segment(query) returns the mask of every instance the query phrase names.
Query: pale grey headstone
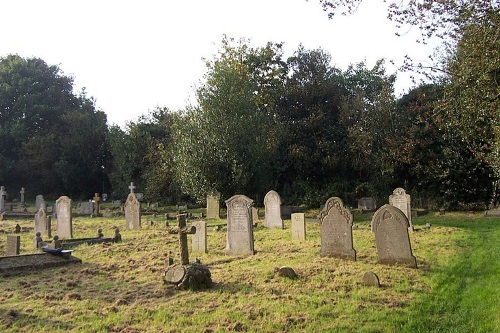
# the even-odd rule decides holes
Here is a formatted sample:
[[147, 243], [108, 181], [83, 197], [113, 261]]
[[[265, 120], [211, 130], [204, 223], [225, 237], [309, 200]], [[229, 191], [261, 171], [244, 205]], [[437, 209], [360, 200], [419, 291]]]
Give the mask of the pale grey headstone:
[[220, 194], [211, 194], [207, 195], [207, 209], [206, 207], [207, 213], [207, 219], [220, 219]]
[[399, 209], [391, 205], [386, 204], [376, 211], [371, 222], [371, 229], [374, 234], [379, 258], [378, 263], [390, 265], [403, 265], [412, 268], [417, 268], [416, 258], [413, 256], [408, 231], [410, 225], [408, 220], [404, 213]]
[[40, 209], [35, 215], [35, 233], [39, 232], [44, 236], [48, 236], [47, 233], [47, 217], [46, 210], [44, 209]]
[[57, 234], [60, 239], [69, 239], [73, 238], [72, 231], [72, 216], [71, 209], [72, 201], [69, 197], [65, 196], [61, 196], [60, 198], [56, 200], [57, 228]]
[[293, 213], [292, 212], [291, 217], [292, 241], [293, 240], [301, 240], [301, 241], [306, 239], [306, 233], [305, 214], [303, 213]]
[[259, 220], [259, 209], [255, 207], [252, 206], [252, 218], [253, 222], [255, 222]]
[[6, 246], [5, 255], [8, 256], [12, 256], [19, 255], [20, 253], [20, 236], [16, 235], [7, 235], [7, 239]]
[[46, 203], [44, 199], [43, 195], [38, 195], [36, 196], [35, 207], [36, 211], [38, 211], [43, 208], [44, 209], [46, 210]]
[[359, 199], [358, 200], [358, 209], [361, 210], [376, 210], [377, 206], [377, 203], [375, 198], [371, 197], [364, 197]]
[[409, 227], [412, 231], [413, 229], [411, 209], [411, 199], [410, 195], [407, 194], [403, 188], [396, 188], [393, 192], [393, 194], [389, 196], [389, 204], [399, 209], [404, 213], [407, 218], [409, 222]]
[[1, 186], [0, 189], [0, 213], [5, 212], [5, 200], [7, 193], [4, 186]]
[[207, 223], [204, 221], [196, 221], [191, 224], [196, 228], [196, 231], [194, 235], [193, 233], [192, 240], [192, 251], [195, 252], [207, 253]]
[[136, 197], [135, 193], [129, 193], [126, 201], [124, 206], [125, 210], [125, 214], [126, 226], [127, 230], [137, 230], [141, 229], [141, 220], [140, 203]]
[[20, 191], [20, 204], [23, 205], [25, 204], [25, 189], [23, 186]]
[[227, 208], [227, 226], [226, 249], [226, 254], [231, 255], [245, 255], [254, 254], [253, 222], [252, 215], [252, 210], [253, 200], [243, 195], [236, 195], [225, 201]]
[[281, 198], [277, 192], [271, 189], [264, 198], [265, 212], [265, 218], [264, 225], [268, 228], [279, 228], [284, 229], [284, 223], [281, 217], [281, 205], [282, 203]]
[[92, 215], [94, 212], [94, 203], [91, 201], [87, 201], [89, 202], [81, 202], [80, 205], [80, 213], [83, 215]]
[[331, 197], [326, 202], [318, 217], [321, 225], [320, 231], [321, 237], [321, 249], [320, 254], [323, 256], [341, 258], [345, 259], [356, 260], [356, 252], [353, 247], [352, 230], [353, 218], [351, 213], [348, 208], [345, 207], [341, 199], [337, 197]]

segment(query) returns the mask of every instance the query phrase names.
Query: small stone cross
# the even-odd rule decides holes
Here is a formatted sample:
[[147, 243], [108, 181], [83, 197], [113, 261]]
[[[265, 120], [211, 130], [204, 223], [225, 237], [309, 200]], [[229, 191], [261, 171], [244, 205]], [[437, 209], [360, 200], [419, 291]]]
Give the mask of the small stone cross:
[[130, 186], [128, 188], [130, 189], [130, 193], [134, 193], [134, 189], [137, 187], [135, 187], [133, 182], [131, 182]]
[[95, 193], [95, 195], [93, 199], [95, 201], [95, 205], [94, 209], [95, 213], [95, 216], [100, 216], [100, 210], [99, 203], [101, 199], [99, 195], [99, 193]]
[[[179, 241], [181, 257], [181, 265], [188, 265], [189, 263], [188, 245], [187, 240], [187, 234], [196, 234], [196, 229], [194, 226], [188, 227], [186, 225], [186, 214], [178, 214], [178, 227]], [[176, 233], [174, 231], [169, 233]]]

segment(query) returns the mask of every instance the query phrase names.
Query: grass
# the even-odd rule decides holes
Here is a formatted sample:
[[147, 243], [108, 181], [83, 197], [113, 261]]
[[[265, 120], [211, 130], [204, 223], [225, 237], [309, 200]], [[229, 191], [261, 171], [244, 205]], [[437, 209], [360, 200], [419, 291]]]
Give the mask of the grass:
[[[275, 332], [500, 332], [500, 296], [499, 220], [470, 214], [448, 214], [443, 217], [433, 213], [413, 220], [419, 231], [410, 234], [413, 252], [417, 259], [418, 269], [378, 265], [374, 237], [370, 230], [371, 214], [356, 213], [354, 217], [359, 228], [353, 231], [358, 260], [353, 262], [319, 256], [320, 245], [319, 224], [307, 223], [307, 241], [291, 241], [290, 220], [285, 221], [286, 230], [268, 229], [259, 226], [254, 230], [256, 255], [246, 257], [225, 256], [225, 232], [208, 232], [208, 254], [190, 253], [191, 262], [197, 257], [211, 270], [214, 288], [202, 292], [180, 291], [163, 283], [164, 260], [171, 251], [179, 261], [177, 236], [168, 234], [161, 217], [144, 216], [142, 231], [126, 231], [123, 217], [107, 218], [73, 218], [74, 237], [93, 237], [100, 226], [106, 236], [113, 236], [113, 226], [119, 226], [124, 242], [120, 244], [80, 245], [73, 254], [82, 259], [84, 264], [38, 271], [18, 277], [0, 278], [0, 330], [4, 332], [37, 332], [42, 329], [54, 332], [225, 332], [230, 331]], [[359, 283], [365, 271], [374, 271], [380, 278], [382, 288], [365, 287]], [[275, 275], [274, 268], [288, 265], [298, 273], [299, 279], [291, 280]], [[21, 226], [32, 226], [33, 221], [0, 221], [0, 228], [10, 232], [18, 222]], [[22, 233], [22, 253], [33, 252], [31, 234]], [[0, 254], [4, 251], [5, 242], [0, 242]], [[433, 224], [430, 229], [422, 228], [427, 222]], [[211, 224], [225, 223], [222, 219]]]

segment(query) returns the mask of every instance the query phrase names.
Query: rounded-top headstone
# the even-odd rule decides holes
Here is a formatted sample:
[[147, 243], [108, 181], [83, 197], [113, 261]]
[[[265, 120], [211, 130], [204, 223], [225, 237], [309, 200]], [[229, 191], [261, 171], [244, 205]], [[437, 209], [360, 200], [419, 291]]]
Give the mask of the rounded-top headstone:
[[278, 276], [286, 277], [289, 278], [294, 279], [298, 277], [298, 276], [294, 270], [290, 267], [284, 266], [277, 269], [277, 272]]
[[369, 271], [364, 274], [361, 281], [361, 284], [365, 286], [369, 286], [380, 287], [380, 284], [378, 276], [373, 272]]

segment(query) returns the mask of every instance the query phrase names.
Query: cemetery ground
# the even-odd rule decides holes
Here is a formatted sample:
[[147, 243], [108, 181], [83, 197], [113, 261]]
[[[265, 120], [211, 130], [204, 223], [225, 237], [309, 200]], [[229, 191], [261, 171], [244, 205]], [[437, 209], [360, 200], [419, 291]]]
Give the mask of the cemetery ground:
[[[74, 238], [95, 237], [97, 228], [102, 228], [106, 237], [113, 237], [113, 226], [120, 227], [123, 243], [83, 245], [74, 248], [73, 255], [81, 259], [84, 263], [30, 272], [20, 276], [0, 277], [0, 331], [5, 332], [218, 332], [236, 331], [265, 332], [499, 332], [500, 327], [500, 222], [498, 218], [485, 218], [479, 213], [448, 213], [444, 216], [434, 213], [412, 219], [417, 231], [410, 233], [413, 254], [417, 259], [418, 269], [378, 264], [374, 236], [370, 230], [371, 213], [360, 214], [355, 212], [354, 221], [358, 228], [353, 231], [354, 248], [357, 252], [357, 261], [320, 257], [319, 223], [307, 221], [307, 241], [291, 241], [290, 220], [285, 220], [285, 229], [266, 229], [261, 219], [254, 231], [256, 255], [239, 257], [225, 255], [226, 231], [208, 231], [208, 253], [192, 253], [189, 234], [190, 262], [197, 258], [211, 269], [213, 288], [202, 291], [178, 290], [172, 285], [163, 283], [164, 261], [171, 252], [175, 262], [179, 262], [178, 234], [168, 234], [163, 217], [142, 216], [142, 230], [125, 231], [125, 217], [73, 217]], [[11, 234], [17, 222], [23, 227], [33, 227], [33, 220], [0, 220], [0, 228]], [[381, 288], [360, 285], [361, 278], [368, 270], [376, 273], [380, 280]], [[33, 232], [21, 233], [21, 254], [33, 253]], [[278, 276], [274, 268], [289, 265], [299, 276], [295, 279]], [[5, 252], [5, 235], [1, 235], [0, 253]], [[318, 210], [306, 212], [309, 218], [316, 217]], [[208, 225], [224, 224], [226, 220], [217, 220]]]

